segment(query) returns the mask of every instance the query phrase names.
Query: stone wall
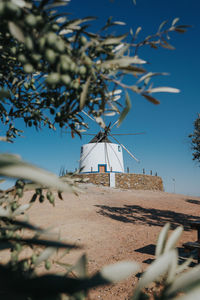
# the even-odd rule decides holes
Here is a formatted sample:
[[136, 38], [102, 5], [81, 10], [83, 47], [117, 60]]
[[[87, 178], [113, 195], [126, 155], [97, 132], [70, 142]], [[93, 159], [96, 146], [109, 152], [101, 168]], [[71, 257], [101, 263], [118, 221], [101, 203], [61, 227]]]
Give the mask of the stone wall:
[[[115, 176], [115, 184], [116, 188], [130, 189], [145, 190], [158, 190], [162, 191], [164, 190], [163, 185], [162, 178], [158, 176], [145, 175], [141, 174], [123, 173], [116, 173]], [[92, 183], [96, 185], [109, 186], [110, 182], [110, 180], [109, 173], [88, 173], [86, 174], [76, 174], [75, 177], [76, 177], [78, 181], [83, 181], [88, 183]]]

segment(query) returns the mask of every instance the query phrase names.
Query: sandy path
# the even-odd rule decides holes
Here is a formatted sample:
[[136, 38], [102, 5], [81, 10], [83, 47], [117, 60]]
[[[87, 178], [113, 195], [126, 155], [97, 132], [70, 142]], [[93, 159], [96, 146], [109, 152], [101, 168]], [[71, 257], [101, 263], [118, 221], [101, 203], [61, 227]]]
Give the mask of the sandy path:
[[[87, 252], [89, 273], [93, 273], [105, 265], [122, 260], [135, 260], [142, 264], [143, 269], [147, 268], [149, 260], [154, 259], [154, 248], [158, 234], [162, 227], [166, 222], [170, 222], [174, 228], [180, 225], [184, 225], [185, 229], [178, 246], [181, 246], [183, 242], [191, 240], [196, 240], [196, 232], [190, 230], [187, 223], [190, 220], [200, 219], [200, 198], [154, 191], [129, 191], [83, 185], [84, 192], [78, 196], [67, 194], [62, 195], [64, 200], [56, 200], [56, 206], [53, 208], [46, 200], [44, 204], [35, 203], [29, 211], [30, 221], [42, 227], [55, 226], [60, 232], [62, 238], [69, 242], [73, 242], [84, 245], [84, 250], [80, 250], [72, 251], [63, 258], [63, 262], [74, 263], [83, 252]], [[132, 291], [137, 279], [133, 277], [128, 280], [113, 287], [102, 287], [90, 293], [90, 299], [127, 299], [128, 294]], [[29, 193], [27, 193], [25, 198], [29, 198]]]

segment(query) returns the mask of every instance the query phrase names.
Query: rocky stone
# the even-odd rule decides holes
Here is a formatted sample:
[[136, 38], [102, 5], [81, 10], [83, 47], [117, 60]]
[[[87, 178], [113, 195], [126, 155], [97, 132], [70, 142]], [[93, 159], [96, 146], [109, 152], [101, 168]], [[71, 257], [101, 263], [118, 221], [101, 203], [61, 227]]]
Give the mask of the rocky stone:
[[[146, 175], [142, 174], [126, 173], [116, 173], [115, 176], [115, 182], [116, 188], [130, 189], [145, 190], [157, 190], [164, 191], [162, 178], [158, 176]], [[78, 180], [76, 181], [85, 182], [87, 177], [87, 183], [92, 183], [96, 185], [98, 185], [109, 186], [110, 182], [110, 180], [109, 173], [89, 173], [85, 174], [77, 174], [73, 176]]]

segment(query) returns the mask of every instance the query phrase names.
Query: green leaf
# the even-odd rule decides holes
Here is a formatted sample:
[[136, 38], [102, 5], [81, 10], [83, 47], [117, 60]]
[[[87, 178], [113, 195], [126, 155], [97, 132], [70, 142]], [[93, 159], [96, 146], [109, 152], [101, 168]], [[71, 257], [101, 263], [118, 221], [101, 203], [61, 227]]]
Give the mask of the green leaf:
[[180, 19], [179, 18], [175, 18], [172, 22], [172, 26], [174, 26]]
[[180, 91], [179, 89], [168, 87], [159, 87], [157, 88], [153, 88], [146, 91], [149, 93], [155, 93], [160, 92], [175, 93], [179, 93]]
[[152, 73], [154, 72], [148, 72], [148, 73], [142, 76], [137, 82], [137, 84], [143, 81], [145, 81], [146, 85], [148, 82], [146, 80], [151, 78], [151, 77], [163, 75], [164, 76], [169, 75], [169, 73], [161, 72]]
[[184, 33], [188, 30], [182, 28], [178, 28], [176, 26], [174, 30], [179, 33]]
[[125, 101], [126, 102], [125, 107], [121, 113], [119, 119], [117, 126], [118, 128], [127, 115], [131, 108], [131, 102], [128, 92], [126, 92], [126, 96]]
[[91, 77], [90, 75], [87, 79], [86, 83], [84, 84], [82, 92], [80, 96], [80, 105], [79, 103], [80, 110], [82, 110], [84, 106], [87, 99], [87, 95], [90, 82], [91, 78]]
[[57, 248], [51, 247], [49, 247], [45, 249], [38, 257], [35, 262], [35, 266], [39, 265], [40, 263], [46, 260], [56, 252]]
[[0, 98], [2, 99], [7, 98], [11, 95], [10, 94], [8, 90], [0, 89]]
[[141, 59], [137, 57], [139, 56], [130, 57], [126, 56], [125, 57], [111, 60], [104, 61], [101, 65], [104, 68], [110, 68], [114, 67], [118, 68], [130, 66], [128, 65], [132, 64], [144, 64], [147, 62]]
[[51, 173], [34, 166], [23, 161], [18, 157], [14, 155], [6, 154], [0, 154], [0, 175], [8, 177], [15, 178], [27, 179], [45, 186], [54, 188], [58, 190], [72, 192], [74, 189], [71, 185], [66, 182], [61, 181], [57, 176]]
[[178, 298], [178, 300], [199, 300], [200, 298], [200, 288], [198, 285], [197, 287], [191, 290], [191, 292], [190, 292], [185, 295]]
[[[200, 282], [200, 265], [197, 265], [199, 266], [193, 268], [187, 272], [177, 277], [174, 281], [169, 287], [166, 292], [166, 295], [171, 296], [175, 295], [180, 292], [186, 292], [193, 289], [194, 287], [199, 286]], [[193, 299], [192, 297], [191, 299]]]
[[134, 274], [138, 273], [140, 269], [140, 265], [138, 263], [130, 261], [123, 261], [125, 262], [120, 262], [115, 264], [106, 266], [100, 271], [100, 275], [107, 281], [111, 283], [115, 283], [119, 281], [123, 280]]
[[52, 4], [46, 5], [43, 7], [47, 10], [58, 7], [65, 6], [67, 5], [70, 0], [64, 0], [66, 1], [61, 1], [53, 2]]
[[146, 72], [146, 70], [140, 67], [130, 65], [126, 67], [122, 67], [119, 69], [125, 72], [123, 73], [132, 73], [134, 75], [144, 73]]
[[127, 52], [129, 50], [130, 46], [129, 44], [126, 45], [122, 43], [121, 43], [115, 47], [112, 51], [114, 54], [115, 52], [115, 59], [122, 57], [126, 51]]
[[180, 226], [176, 228], [172, 233], [168, 239], [165, 246], [164, 253], [165, 253], [174, 248], [181, 235], [183, 231], [183, 226]]
[[156, 105], [157, 105], [161, 103], [155, 98], [147, 94], [143, 93], [142, 92], [142, 96], [152, 103]]
[[27, 8], [31, 8], [32, 6], [32, 4], [30, 3], [28, 3], [22, 0], [12, 0], [12, 4], [13, 3], [19, 7], [22, 8], [26, 7]]
[[121, 21], [115, 21], [111, 24], [115, 25], [119, 25], [122, 26], [126, 25], [126, 23]]
[[192, 263], [193, 259], [194, 258], [190, 257], [180, 265], [178, 265], [176, 270], [176, 274], [178, 274], [182, 272], [188, 268], [191, 263]]
[[13, 212], [13, 216], [21, 215], [23, 213], [31, 207], [31, 206], [30, 202], [29, 204], [25, 204], [20, 206]]
[[168, 223], [166, 223], [164, 227], [162, 229], [159, 235], [158, 240], [156, 245], [155, 256], [157, 257], [163, 254], [163, 252], [167, 239], [168, 233], [170, 228], [170, 224]]
[[84, 17], [86, 18], [78, 19], [68, 22], [65, 26], [64, 24], [63, 29], [66, 28], [66, 29], [77, 30], [79, 27], [80, 29], [79, 25], [85, 22], [92, 21], [92, 20], [96, 20], [96, 17]]
[[171, 264], [169, 268], [168, 273], [166, 280], [166, 284], [170, 284], [174, 281], [177, 274], [176, 272], [178, 264], [178, 251], [176, 251], [176, 256], [175, 254], [172, 258]]
[[121, 42], [127, 35], [128, 34], [123, 34], [125, 35], [122, 35], [118, 37], [106, 38], [100, 45], [104, 46], [103, 45], [117, 44]]
[[136, 39], [139, 33], [141, 32], [142, 28], [143, 27], [138, 27], [136, 30], [134, 38]]
[[23, 32], [20, 27], [19, 27], [14, 23], [12, 22], [8, 22], [8, 25], [10, 33], [19, 41], [24, 43], [25, 39]]
[[166, 20], [162, 22], [159, 27], [158, 32], [160, 32], [163, 27], [168, 21]]
[[163, 43], [160, 43], [160, 45], [164, 48], [171, 50], [174, 50], [176, 48], [170, 44], [166, 41], [162, 39]]
[[107, 127], [106, 126], [102, 118], [100, 117], [95, 117], [96, 122], [103, 128]]
[[174, 250], [171, 251], [158, 257], [147, 269], [141, 278], [135, 291], [134, 295], [132, 299], [135, 300], [139, 298], [140, 293], [141, 289], [142, 289], [147, 286], [151, 283], [155, 281], [160, 280], [168, 271], [174, 256], [176, 256], [176, 251]]
[[4, 137], [0, 136], [0, 141], [11, 143], [13, 142], [11, 140], [10, 141], [8, 137]]
[[87, 277], [87, 259], [85, 254], [83, 254], [73, 268], [73, 270], [77, 272], [79, 278], [83, 278]]
[[10, 214], [10, 210], [8, 208], [4, 208], [0, 206], [0, 217], [8, 217]]
[[116, 114], [116, 112], [114, 111], [110, 112], [106, 112], [105, 111], [104, 116], [115, 116]]

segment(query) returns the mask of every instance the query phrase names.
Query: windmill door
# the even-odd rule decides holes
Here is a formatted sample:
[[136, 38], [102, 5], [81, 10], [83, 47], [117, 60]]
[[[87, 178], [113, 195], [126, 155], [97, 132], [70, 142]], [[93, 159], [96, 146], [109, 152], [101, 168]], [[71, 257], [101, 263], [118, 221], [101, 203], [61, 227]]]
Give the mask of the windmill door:
[[99, 173], [105, 173], [106, 171], [106, 165], [98, 165]]

